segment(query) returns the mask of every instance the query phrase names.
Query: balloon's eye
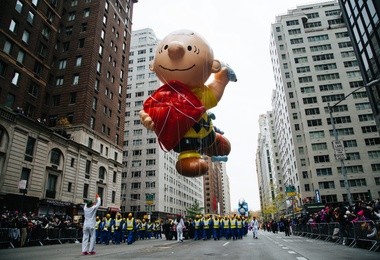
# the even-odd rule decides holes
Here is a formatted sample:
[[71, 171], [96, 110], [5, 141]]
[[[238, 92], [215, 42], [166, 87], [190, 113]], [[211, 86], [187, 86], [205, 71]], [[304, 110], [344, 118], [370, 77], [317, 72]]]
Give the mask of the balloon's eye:
[[187, 49], [189, 51], [191, 51], [192, 50], [192, 46], [188, 46]]
[[164, 50], [168, 49], [168, 45], [165, 45], [164, 48]]

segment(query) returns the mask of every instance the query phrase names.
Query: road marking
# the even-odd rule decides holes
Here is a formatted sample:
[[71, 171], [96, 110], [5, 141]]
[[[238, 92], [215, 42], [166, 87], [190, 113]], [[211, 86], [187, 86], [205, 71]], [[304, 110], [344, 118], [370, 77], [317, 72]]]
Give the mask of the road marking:
[[297, 260], [309, 260], [307, 258], [303, 257], [296, 257]]
[[287, 247], [282, 247], [282, 249], [290, 249]]
[[288, 251], [289, 254], [298, 254], [296, 252], [292, 251]]
[[222, 245], [225, 246], [229, 244], [229, 242], [227, 242]]

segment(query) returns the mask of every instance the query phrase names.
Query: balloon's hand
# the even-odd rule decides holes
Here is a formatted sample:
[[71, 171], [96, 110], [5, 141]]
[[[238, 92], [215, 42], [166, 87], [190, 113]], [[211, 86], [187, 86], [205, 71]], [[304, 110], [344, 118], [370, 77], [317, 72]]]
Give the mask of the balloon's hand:
[[222, 63], [222, 67], [228, 68], [227, 69], [228, 77], [229, 81], [237, 82], [237, 78], [235, 73], [231, 67], [227, 64], [226, 63]]
[[152, 130], [153, 132], [154, 128], [154, 123], [151, 117], [143, 110], [142, 109], [139, 113], [140, 119], [142, 123], [148, 130]]

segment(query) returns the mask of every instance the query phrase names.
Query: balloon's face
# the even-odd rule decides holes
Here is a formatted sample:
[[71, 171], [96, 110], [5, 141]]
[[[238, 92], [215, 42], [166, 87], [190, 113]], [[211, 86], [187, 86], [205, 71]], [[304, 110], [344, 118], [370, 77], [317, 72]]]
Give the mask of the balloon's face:
[[186, 30], [182, 30], [171, 33], [161, 41], [156, 51], [155, 58], [151, 67], [161, 81], [161, 82], [166, 83], [172, 80], [177, 80], [189, 86], [190, 87], [203, 85], [209, 77], [214, 71], [213, 65], [214, 59], [212, 50], [207, 43], [202, 37], [191, 31]]

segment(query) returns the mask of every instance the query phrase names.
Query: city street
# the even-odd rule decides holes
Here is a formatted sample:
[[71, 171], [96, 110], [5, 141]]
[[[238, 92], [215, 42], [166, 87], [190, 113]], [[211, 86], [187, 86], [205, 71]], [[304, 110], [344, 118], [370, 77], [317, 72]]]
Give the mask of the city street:
[[293, 260], [343, 259], [358, 259], [362, 260], [379, 259], [380, 253], [357, 248], [352, 248], [324, 241], [295, 236], [285, 237], [283, 233], [274, 234], [269, 232], [259, 231], [259, 239], [253, 239], [251, 231], [243, 240], [225, 240], [213, 241], [215, 240], [201, 241], [185, 240], [182, 244], [175, 241], [161, 240], [140, 240], [131, 245], [96, 245], [96, 255], [90, 256], [81, 256], [81, 243], [30, 247], [0, 250], [0, 259], [15, 260], [22, 259], [33, 260], [52, 259], [56, 260], [63, 259], [83, 259], [87, 258], [106, 259], [207, 259], [270, 259]]

